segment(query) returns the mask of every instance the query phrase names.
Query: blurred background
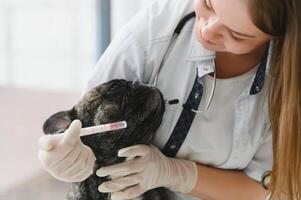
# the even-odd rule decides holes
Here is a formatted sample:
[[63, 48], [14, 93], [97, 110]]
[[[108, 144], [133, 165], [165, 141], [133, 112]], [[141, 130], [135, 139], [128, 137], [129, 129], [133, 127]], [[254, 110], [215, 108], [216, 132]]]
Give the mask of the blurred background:
[[49, 176], [42, 168], [38, 160], [37, 149], [37, 140], [42, 134], [42, 125], [45, 119], [55, 112], [69, 109], [80, 99], [80, 94], [91, 71], [101, 55], [118, 30], [134, 15], [145, 6], [147, 0], [0, 0], [0, 199], [7, 200], [21, 199], [26, 200], [53, 200], [64, 199], [68, 189], [68, 184], [56, 180]]

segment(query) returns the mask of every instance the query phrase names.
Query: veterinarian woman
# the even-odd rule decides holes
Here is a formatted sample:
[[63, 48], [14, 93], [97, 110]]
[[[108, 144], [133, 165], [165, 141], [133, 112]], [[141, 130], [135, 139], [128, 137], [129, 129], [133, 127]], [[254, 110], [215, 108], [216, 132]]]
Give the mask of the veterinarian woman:
[[[112, 199], [132, 199], [153, 188], [162, 187], [169, 188], [173, 200], [196, 200], [201, 199], [224, 200], [258, 200], [267, 198], [297, 200], [301, 194], [301, 37], [301, 0], [156, 0], [150, 2], [148, 6], [128, 23], [114, 40], [99, 61], [91, 77], [86, 90], [112, 79], [119, 78], [151, 84], [155, 83], [167, 100], [178, 99], [179, 103], [175, 105], [167, 105], [163, 121], [152, 146], [139, 145], [120, 150], [118, 156], [136, 158], [116, 165], [101, 168], [96, 172], [100, 176], [112, 175], [113, 180], [102, 184], [98, 189], [102, 192], [110, 192]], [[65, 175], [56, 174], [48, 168], [57, 178], [67, 181], [82, 181], [91, 174], [94, 160], [88, 158], [89, 153], [85, 153], [86, 166], [79, 170], [81, 176], [71, 180]], [[173, 39], [175, 29], [181, 21], [186, 16], [177, 38]], [[188, 14], [194, 11], [196, 16]]]

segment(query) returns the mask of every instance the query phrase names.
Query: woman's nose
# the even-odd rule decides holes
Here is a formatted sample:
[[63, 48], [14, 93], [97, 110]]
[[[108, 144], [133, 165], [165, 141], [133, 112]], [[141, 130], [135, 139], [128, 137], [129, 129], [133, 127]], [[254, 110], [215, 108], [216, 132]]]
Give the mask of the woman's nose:
[[210, 18], [206, 21], [204, 23], [201, 29], [202, 36], [204, 40], [211, 41], [215, 39], [220, 36], [221, 36], [221, 31], [222, 25], [218, 19], [218, 18], [214, 17], [216, 18]]

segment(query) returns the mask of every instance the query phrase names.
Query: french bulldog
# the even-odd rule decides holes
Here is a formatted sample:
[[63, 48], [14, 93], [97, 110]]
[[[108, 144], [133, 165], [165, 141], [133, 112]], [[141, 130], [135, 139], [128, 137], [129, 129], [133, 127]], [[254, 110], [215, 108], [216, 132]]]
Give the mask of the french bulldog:
[[[83, 143], [91, 148], [95, 155], [96, 159], [94, 167], [93, 174], [84, 181], [76, 183], [72, 183], [69, 193], [67, 195], [67, 200], [109, 200], [111, 195], [99, 192], [98, 188], [101, 183], [110, 179], [109, 177], [98, 177], [95, 172], [101, 167], [118, 163], [125, 160], [117, 156], [118, 151], [122, 148], [138, 144], [150, 144], [155, 136], [157, 130], [161, 123], [165, 108], [165, 102], [162, 94], [157, 88], [148, 86], [137, 82], [132, 82], [120, 79], [116, 79], [100, 85], [99, 85], [86, 93], [78, 103], [70, 110], [59, 112], [49, 117], [45, 122], [43, 126], [43, 130], [45, 134], [58, 134], [64, 132], [73, 120], [77, 119], [81, 120], [83, 127], [87, 127], [126, 120], [127, 124], [127, 128], [118, 130], [105, 132], [87, 136], [82, 136], [81, 139]], [[170, 199], [167, 189], [163, 188], [156, 188], [145, 193], [138, 199], [147, 200], [166, 200]]]

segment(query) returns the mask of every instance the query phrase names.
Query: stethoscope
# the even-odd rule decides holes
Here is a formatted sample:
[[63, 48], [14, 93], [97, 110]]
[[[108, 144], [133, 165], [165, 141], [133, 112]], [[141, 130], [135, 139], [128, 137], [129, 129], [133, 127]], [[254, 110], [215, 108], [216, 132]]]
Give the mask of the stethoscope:
[[[160, 72], [165, 63], [167, 57], [170, 52], [172, 47], [176, 41], [181, 31], [185, 25], [188, 21], [196, 16], [195, 12], [192, 12], [182, 18], [176, 27], [174, 31], [170, 42], [165, 53], [164, 54], [159, 66], [156, 72], [153, 86], [157, 86], [157, 83], [159, 75]], [[197, 114], [199, 114], [209, 109], [210, 106], [212, 102], [213, 97], [215, 92], [216, 84], [216, 73], [215, 60], [213, 60], [213, 67], [214, 79], [209, 99], [205, 107], [205, 108], [199, 110], [189, 109], [193, 112]], [[179, 101], [176, 99], [168, 102], [168, 104], [177, 104]]]

